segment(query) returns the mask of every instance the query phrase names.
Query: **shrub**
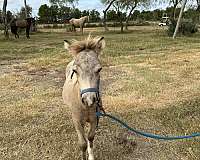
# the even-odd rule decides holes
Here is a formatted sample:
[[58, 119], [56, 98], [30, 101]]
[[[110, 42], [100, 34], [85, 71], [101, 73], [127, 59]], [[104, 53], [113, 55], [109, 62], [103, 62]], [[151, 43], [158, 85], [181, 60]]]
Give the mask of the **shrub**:
[[[183, 20], [180, 25], [178, 30], [178, 34], [187, 35], [189, 35], [197, 32], [198, 31], [198, 27], [197, 24], [191, 21], [187, 20]], [[175, 20], [171, 20], [171, 24], [170, 22], [168, 29], [168, 33], [170, 36], [173, 35], [173, 34], [175, 30], [177, 21]]]

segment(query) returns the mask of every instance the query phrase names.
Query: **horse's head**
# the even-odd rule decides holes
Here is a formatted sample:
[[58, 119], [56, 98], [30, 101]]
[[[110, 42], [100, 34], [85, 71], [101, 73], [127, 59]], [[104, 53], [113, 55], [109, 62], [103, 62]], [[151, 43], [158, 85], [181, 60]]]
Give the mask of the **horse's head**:
[[32, 24], [36, 23], [35, 22], [35, 18], [30, 17], [25, 19], [29, 25]]
[[90, 18], [89, 16], [86, 16], [86, 21], [89, 22]]
[[105, 46], [105, 42], [103, 37], [98, 37], [92, 38], [89, 36], [86, 40], [82, 41], [75, 41], [72, 43], [65, 41], [65, 47], [74, 57], [73, 74], [72, 72], [71, 78], [73, 78], [73, 75], [76, 74], [78, 85], [79, 83], [80, 95], [83, 104], [90, 107], [94, 105], [99, 99], [99, 92], [100, 72], [102, 68], [102, 67], [99, 60], [99, 56], [101, 52]]

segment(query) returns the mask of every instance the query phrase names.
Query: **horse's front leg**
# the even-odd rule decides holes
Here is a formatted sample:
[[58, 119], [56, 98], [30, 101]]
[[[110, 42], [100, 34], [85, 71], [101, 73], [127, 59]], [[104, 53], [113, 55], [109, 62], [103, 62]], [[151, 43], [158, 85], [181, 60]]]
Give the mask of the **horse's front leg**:
[[26, 30], [26, 36], [29, 40], [30, 37], [29, 35], [30, 29], [30, 27], [27, 27]]
[[87, 145], [86, 136], [85, 138], [84, 124], [83, 125], [80, 121], [74, 120], [75, 129], [76, 129], [78, 136], [78, 142], [80, 149], [82, 152], [82, 160], [86, 160], [86, 155]]
[[83, 36], [83, 26], [80, 26], [80, 30]]
[[87, 148], [89, 157], [88, 156], [88, 160], [94, 160], [93, 146], [93, 142], [95, 135], [95, 133], [97, 121], [96, 115], [95, 117], [93, 117], [91, 122], [89, 124], [88, 140], [88, 144]]

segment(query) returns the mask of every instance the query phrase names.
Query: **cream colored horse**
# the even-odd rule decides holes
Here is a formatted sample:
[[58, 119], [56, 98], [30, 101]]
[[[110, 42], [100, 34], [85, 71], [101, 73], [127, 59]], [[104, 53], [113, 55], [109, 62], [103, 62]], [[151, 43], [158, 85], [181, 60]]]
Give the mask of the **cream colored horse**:
[[69, 22], [72, 26], [74, 31], [76, 31], [75, 27], [76, 29], [76, 27], [80, 27], [80, 31], [83, 35], [83, 29], [86, 22], [89, 22], [89, 16], [86, 16], [82, 17], [78, 19], [73, 18], [70, 20], [69, 21]]
[[[102, 107], [101, 98], [99, 94], [100, 72], [102, 68], [99, 58], [102, 51], [105, 46], [105, 42], [103, 37], [98, 37], [92, 38], [89, 36], [86, 40], [80, 41], [75, 41], [71, 43], [67, 41], [64, 42], [65, 48], [73, 55], [74, 59], [68, 65], [66, 69], [66, 80], [64, 85], [62, 94], [64, 102], [71, 110], [73, 122], [78, 135], [78, 140], [79, 146], [82, 152], [82, 159], [86, 160], [86, 149], [88, 152], [88, 160], [94, 160], [93, 147], [93, 142], [95, 134], [96, 126], [98, 120], [96, 116], [96, 111], [104, 111]], [[84, 127], [87, 121], [89, 125], [89, 130], [87, 135], [85, 134]]]

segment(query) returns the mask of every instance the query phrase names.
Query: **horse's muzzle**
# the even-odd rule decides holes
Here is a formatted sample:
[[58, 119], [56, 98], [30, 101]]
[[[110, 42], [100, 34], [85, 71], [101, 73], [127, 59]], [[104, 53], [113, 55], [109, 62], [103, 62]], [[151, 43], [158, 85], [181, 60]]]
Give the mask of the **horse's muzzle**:
[[98, 101], [98, 98], [96, 93], [94, 92], [86, 92], [88, 93], [84, 93], [81, 98], [82, 103], [87, 106], [90, 107], [94, 106], [94, 103], [95, 105]]

